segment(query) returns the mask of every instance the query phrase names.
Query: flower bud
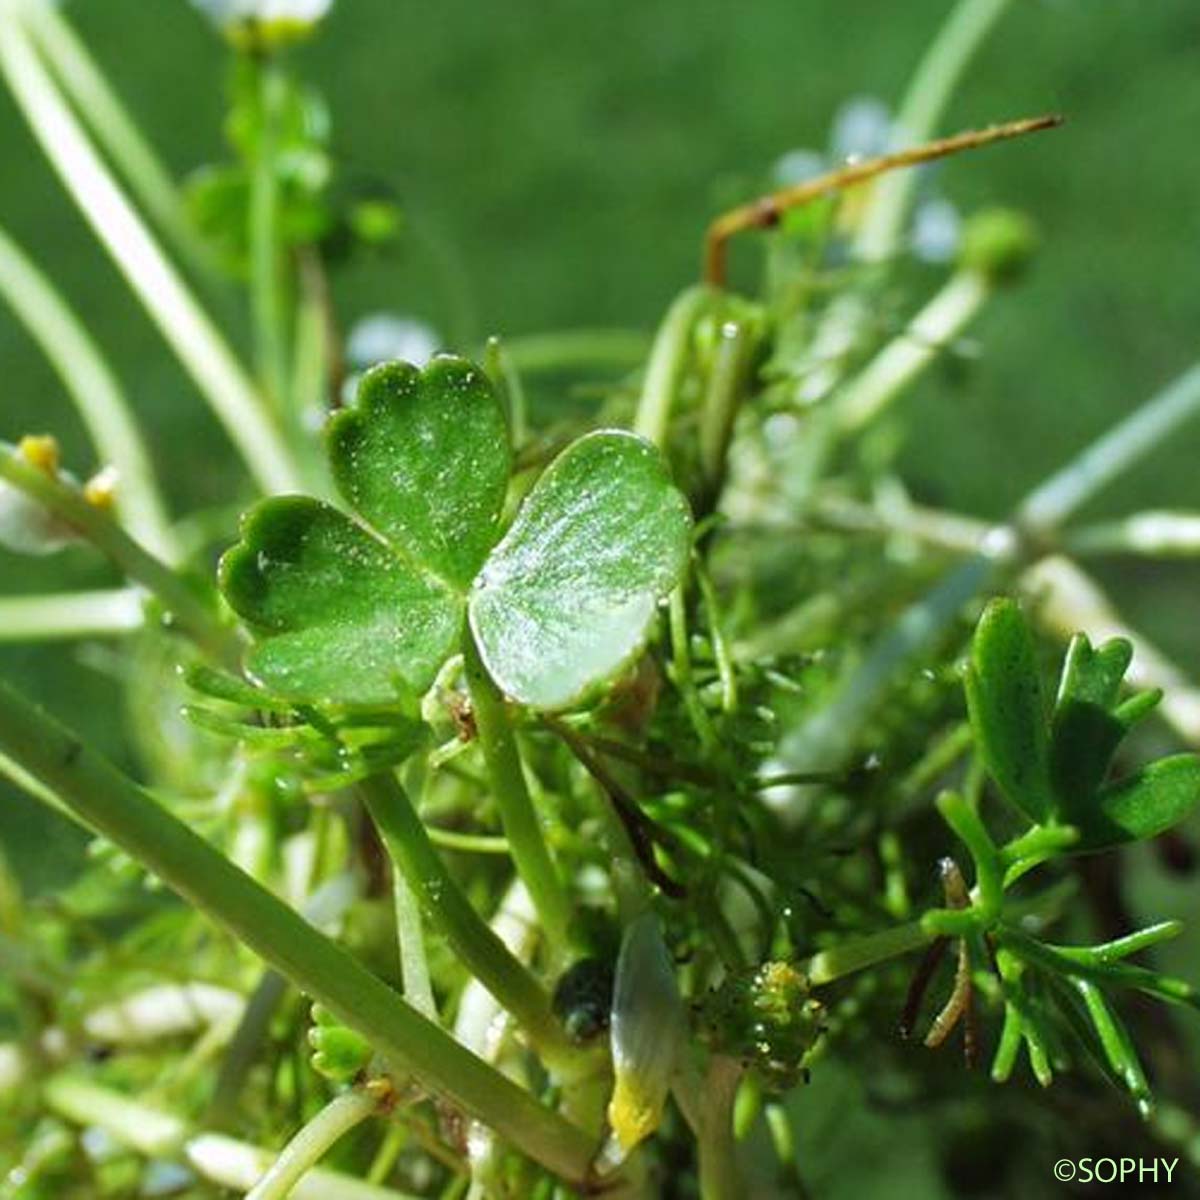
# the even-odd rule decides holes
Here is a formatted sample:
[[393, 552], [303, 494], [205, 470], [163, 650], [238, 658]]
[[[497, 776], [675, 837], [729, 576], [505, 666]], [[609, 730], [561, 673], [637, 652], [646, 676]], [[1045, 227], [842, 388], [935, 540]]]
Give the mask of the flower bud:
[[674, 965], [665, 945], [657, 917], [649, 911], [636, 918], [625, 931], [617, 965], [611, 1025], [611, 1040], [615, 1085], [608, 1111], [609, 1124], [625, 1154], [658, 1127], [683, 1044], [686, 1018], [675, 978]]
[[[71, 528], [37, 501], [7, 482], [0, 481], [0, 545], [15, 553], [38, 556], [55, 553], [78, 539]], [[47, 436], [24, 436], [18, 444], [16, 453], [29, 464], [52, 476], [58, 475], [59, 457], [58, 445], [54, 438]]]
[[1028, 265], [1037, 247], [1038, 237], [1033, 223], [1022, 213], [1007, 209], [993, 209], [977, 214], [968, 221], [963, 232], [959, 254], [960, 267], [982, 273], [991, 284], [1000, 285], [1014, 282]]
[[314, 1050], [311, 1061], [314, 1070], [334, 1082], [350, 1082], [364, 1070], [373, 1055], [369, 1043], [356, 1032], [342, 1025], [322, 1006], [314, 1005], [312, 1011], [313, 1024], [308, 1031], [309, 1046]]
[[228, 39], [239, 49], [270, 50], [305, 38], [332, 7], [333, 0], [193, 0], [194, 5], [206, 14]]

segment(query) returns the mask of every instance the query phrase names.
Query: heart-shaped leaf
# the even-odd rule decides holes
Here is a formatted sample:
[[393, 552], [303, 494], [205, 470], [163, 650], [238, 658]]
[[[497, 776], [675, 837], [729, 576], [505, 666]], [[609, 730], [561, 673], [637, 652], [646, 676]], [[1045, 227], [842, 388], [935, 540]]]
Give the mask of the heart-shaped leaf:
[[1087, 808], [1072, 814], [1071, 821], [1079, 828], [1080, 838], [1073, 850], [1092, 852], [1125, 843], [1148, 839], [1165, 832], [1187, 816], [1200, 800], [1200, 757], [1190, 754], [1181, 754], [1161, 759], [1101, 790]]
[[504, 415], [485, 373], [468, 361], [452, 356], [438, 356], [422, 371], [404, 362], [387, 363], [366, 373], [359, 386], [356, 404], [332, 418], [327, 433], [331, 465], [337, 486], [348, 504], [385, 539], [458, 590], [466, 591], [499, 534], [497, 525], [511, 469], [511, 453]]
[[1055, 809], [1050, 777], [1048, 729], [1034, 642], [1018, 603], [1004, 598], [991, 601], [981, 618], [975, 634], [965, 683], [968, 707], [976, 743], [988, 771], [1008, 800], [1035, 823], [1045, 822]]
[[615, 674], [641, 647], [658, 601], [678, 583], [689, 553], [691, 518], [685, 499], [671, 481], [664, 460], [651, 444], [630, 433], [606, 431], [587, 435], [571, 445], [547, 468], [476, 580], [469, 602], [470, 623], [489, 673], [512, 698], [536, 707], [557, 710], [574, 702], [593, 685]]
[[335, 508], [305, 497], [276, 497], [255, 506], [242, 523], [242, 541], [224, 555], [220, 569], [221, 588], [229, 604], [259, 635], [245, 662], [250, 675], [282, 697], [308, 702], [336, 700], [360, 704], [382, 704], [413, 691], [423, 691], [455, 646], [461, 627], [462, 602], [440, 582], [425, 574]]

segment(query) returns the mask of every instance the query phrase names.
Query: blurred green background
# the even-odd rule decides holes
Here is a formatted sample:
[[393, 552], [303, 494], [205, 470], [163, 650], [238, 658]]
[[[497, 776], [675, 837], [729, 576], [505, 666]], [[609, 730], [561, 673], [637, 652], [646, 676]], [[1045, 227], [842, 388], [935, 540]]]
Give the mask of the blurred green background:
[[[343, 321], [383, 308], [418, 315], [461, 346], [494, 332], [514, 334], [583, 325], [652, 328], [674, 293], [697, 275], [702, 229], [720, 205], [753, 193], [785, 151], [827, 147], [831, 117], [848, 98], [869, 94], [893, 104], [950, 5], [944, 0], [866, 1], [512, 0], [489, 6], [474, 0], [339, 0], [321, 38], [296, 52], [294, 65], [327, 95], [334, 118], [334, 146], [348, 177], [395, 187], [413, 230], [412, 246], [391, 262], [356, 269], [336, 282]], [[981, 351], [966, 370], [934, 370], [914, 395], [905, 467], [918, 498], [996, 516], [1058, 463], [1181, 371], [1200, 353], [1200, 161], [1193, 150], [1200, 121], [1200, 12], [1194, 0], [1015, 0], [951, 107], [944, 133], [1053, 109], [1069, 118], [1062, 131], [955, 160], [939, 168], [938, 189], [966, 211], [994, 203], [1022, 208], [1034, 218], [1045, 240], [1033, 274], [989, 308], [973, 330]], [[114, 363], [146, 425], [173, 502], [228, 502], [245, 483], [217, 427], [47, 168], [7, 95], [0, 93], [0, 221], [68, 295]], [[221, 132], [227, 51], [186, 0], [80, 0], [65, 7], [170, 166], [181, 175], [225, 155]], [[66, 644], [0, 649], [0, 670], [121, 756], [118, 656]], [[93, 465], [76, 418], [35, 346], [0, 307], [0, 438], [52, 428], [80, 475]], [[1200, 672], [1196, 614], [1200, 569], [1185, 565], [1116, 564], [1097, 570], [1129, 617], [1194, 672]], [[1106, 495], [1098, 511], [1197, 506], [1199, 430], [1193, 428]], [[904, 1160], [911, 1188], [935, 1170], [903, 1132], [858, 1123], [827, 1134], [853, 1143], [823, 1195], [858, 1194]], [[57, 879], [80, 849], [71, 831], [7, 789], [0, 801], [0, 840], [31, 879]], [[84, 551], [45, 561], [0, 556], [0, 590], [10, 593], [106, 584], [113, 578]], [[1194, 886], [1174, 883], [1139, 859], [1137, 907], [1152, 916], [1195, 914]], [[246, 313], [229, 306], [221, 314], [233, 339], [246, 345]], [[858, 1085], [836, 1076], [824, 1085], [835, 1099]]]
[[[762, 0], [742, 5], [661, 0], [409, 4], [400, 0], [340, 0], [320, 38], [296, 52], [294, 65], [327, 95], [334, 118], [334, 147], [348, 178], [394, 186], [409, 216], [411, 248], [392, 261], [354, 270], [336, 282], [343, 321], [384, 307], [425, 317], [452, 343], [469, 346], [491, 331], [513, 334], [585, 324], [651, 328], [675, 291], [696, 276], [701, 231], [715, 210], [760, 188], [774, 160], [795, 147], [826, 148], [832, 116], [849, 97], [869, 95], [894, 103], [950, 4], [937, 0], [888, 5], [826, 0]], [[1189, 364], [1200, 345], [1200, 162], [1190, 150], [1200, 121], [1200, 14], [1191, 0], [1015, 0], [952, 105], [945, 132], [1054, 109], [1069, 117], [1062, 131], [955, 160], [940, 168], [939, 190], [966, 211], [988, 204], [1019, 205], [1038, 222], [1045, 244], [1031, 277], [991, 306], [974, 331], [983, 352], [967, 371], [933, 371], [915, 395], [906, 467], [918, 497], [997, 515], [1054, 465]], [[57, 184], [7, 95], [0, 93], [0, 221], [68, 295], [112, 360], [147, 427], [167, 488], [178, 505], [228, 500], [241, 484], [236, 462], [211, 417]], [[185, 0], [90, 0], [65, 7], [170, 167], [181, 175], [225, 155], [221, 129], [227, 52], [206, 22]], [[0, 665], [67, 718], [118, 750], [117, 663], [90, 647], [3, 648]], [[80, 474], [92, 466], [84, 437], [48, 366], [8, 313], [0, 308], [1, 437], [53, 428]], [[1191, 668], [1200, 667], [1194, 615], [1200, 573], [1183, 566], [1102, 569], [1127, 611]], [[1106, 507], [1194, 506], [1200, 431], [1192, 431], [1104, 497]], [[110, 578], [86, 551], [46, 561], [0, 557], [4, 592], [100, 585]], [[27, 804], [5, 798], [0, 823], [6, 843], [39, 845], [31, 870], [53, 874], [61, 828], [49, 840]], [[221, 313], [233, 339], [245, 344], [246, 313], [233, 306]]]

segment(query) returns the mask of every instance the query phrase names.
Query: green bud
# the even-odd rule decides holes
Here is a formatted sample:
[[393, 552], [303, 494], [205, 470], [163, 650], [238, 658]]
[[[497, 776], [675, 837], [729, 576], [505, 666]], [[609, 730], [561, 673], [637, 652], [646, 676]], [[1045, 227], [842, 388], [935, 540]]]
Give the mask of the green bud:
[[1037, 247], [1039, 238], [1033, 222], [1021, 212], [1008, 209], [991, 209], [978, 214], [969, 220], [964, 230], [959, 253], [959, 264], [962, 268], [980, 273], [993, 285], [1004, 285], [1014, 282], [1024, 271]]
[[335, 1082], [349, 1082], [359, 1075], [373, 1056], [369, 1043], [357, 1033], [342, 1025], [323, 1006], [315, 1005], [312, 1011], [313, 1023], [308, 1032], [309, 1044], [313, 1051], [312, 1066], [318, 1073]]
[[786, 1091], [803, 1077], [805, 1060], [824, 1030], [824, 1007], [811, 996], [807, 976], [785, 962], [768, 962], [757, 967], [730, 975], [698, 1005], [699, 1036], [717, 1052], [741, 1059], [758, 1070], [766, 1087], [773, 1091]]

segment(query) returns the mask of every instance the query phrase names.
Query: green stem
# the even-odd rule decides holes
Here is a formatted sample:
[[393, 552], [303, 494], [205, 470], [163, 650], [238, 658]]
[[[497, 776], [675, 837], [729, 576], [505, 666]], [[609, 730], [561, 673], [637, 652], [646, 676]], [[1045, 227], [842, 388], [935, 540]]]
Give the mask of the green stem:
[[[271, 1165], [272, 1153], [260, 1147], [212, 1133], [194, 1133], [182, 1119], [71, 1074], [53, 1076], [42, 1089], [47, 1108], [80, 1127], [100, 1127], [119, 1143], [150, 1159], [178, 1157], [219, 1188], [247, 1192]], [[408, 1194], [366, 1183], [339, 1173], [318, 1168], [312, 1171], [291, 1193], [292, 1200], [415, 1200]]]
[[144, 440], [115, 376], [85, 327], [47, 278], [5, 233], [0, 229], [0, 292], [46, 357], [76, 407], [101, 458], [116, 467], [119, 477], [117, 504], [137, 536], [144, 540], [155, 552], [174, 559], [177, 546]]
[[463, 963], [519, 1021], [531, 1039], [549, 1054], [570, 1052], [552, 1012], [548, 995], [521, 962], [514, 957], [469, 902], [439, 856], [405, 791], [392, 774], [379, 774], [359, 785], [363, 798], [396, 867], [411, 888], [422, 910], [446, 937]]
[[378, 1109], [378, 1100], [363, 1089], [354, 1088], [335, 1097], [298, 1131], [272, 1165], [246, 1196], [246, 1200], [288, 1200], [297, 1184], [344, 1135], [373, 1115]]
[[640, 331], [613, 329], [596, 329], [545, 333], [513, 338], [505, 341], [505, 349], [513, 367], [523, 373], [563, 371], [581, 367], [610, 367], [630, 370], [643, 361], [650, 347], [647, 337]]
[[933, 939], [919, 920], [874, 934], [851, 940], [817, 953], [808, 962], [804, 969], [812, 986], [821, 986], [886, 960], [913, 952], [926, 946]]
[[27, 4], [23, 17], [61, 85], [106, 152], [124, 175], [136, 197], [192, 267], [207, 272], [212, 268], [211, 254], [188, 220], [180, 190], [83, 43], [54, 2], [42, 1]]
[[671, 305], [655, 337], [633, 426], [634, 431], [660, 447], [665, 443], [672, 410], [687, 367], [691, 351], [691, 340], [696, 322], [712, 303], [715, 293], [707, 287], [697, 286], [683, 291]]
[[1122, 421], [1027, 496], [1017, 512], [1017, 520], [1023, 526], [1041, 533], [1054, 530], [1084, 503], [1172, 435], [1180, 425], [1200, 413], [1200, 364], [1196, 364]]
[[594, 1151], [593, 1140], [459, 1045], [438, 1026], [419, 1015], [399, 995], [270, 892], [259, 885], [59, 723], [0, 682], [0, 750], [55, 793], [85, 821], [213, 919], [371, 1043], [396, 1070], [411, 1073], [421, 1085], [490, 1125], [520, 1150], [564, 1178], [578, 1182], [587, 1179]]
[[703, 477], [702, 494], [696, 507], [698, 517], [703, 516], [715, 506], [725, 480], [727, 456], [736, 418], [744, 396], [749, 376], [755, 340], [747, 322], [729, 321], [722, 325], [702, 407], [699, 441], [701, 470]]
[[286, 445], [269, 418], [250, 379], [206, 313], [195, 300], [95, 150], [34, 51], [19, 15], [23, 0], [0, 0], [0, 69], [41, 148], [77, 206], [224, 427], [260, 486], [267, 492], [297, 490], [297, 474]]
[[284, 79], [277, 64], [270, 58], [255, 62], [261, 134], [251, 178], [248, 236], [251, 268], [251, 299], [258, 349], [259, 369], [264, 390], [279, 412], [289, 409], [288, 358], [282, 248], [279, 223], [279, 191], [276, 161], [278, 116], [283, 97]]
[[479, 740], [504, 829], [518, 874], [527, 886], [551, 947], [560, 952], [567, 943], [571, 914], [569, 899], [547, 847], [539, 817], [532, 803], [504, 697], [488, 673], [469, 629], [463, 641], [464, 664]]
[[94, 545], [130, 578], [144, 586], [158, 598], [202, 648], [223, 662], [235, 664], [240, 658], [240, 647], [236, 636], [172, 569], [152, 555], [125, 533], [109, 514], [89, 503], [78, 490], [27, 461], [20, 452], [0, 442], [0, 477], [41, 504]]
[[421, 1014], [434, 1021], [438, 1019], [425, 950], [424, 933], [419, 904], [413, 891], [402, 872], [396, 871], [393, 878], [393, 892], [402, 979], [405, 997]]
[[0, 642], [115, 636], [131, 633], [143, 627], [142, 598], [135, 589], [118, 589], [72, 593], [12, 596], [0, 597]]
[[1064, 550], [1076, 556], [1099, 555], [1133, 555], [1160, 558], [1192, 558], [1200, 556], [1200, 514], [1192, 512], [1145, 511], [1122, 518], [1064, 531], [1061, 540]]
[[836, 405], [840, 427], [844, 434], [854, 433], [872, 421], [940, 356], [982, 308], [991, 291], [984, 274], [971, 270], [959, 270], [911, 321], [905, 330], [886, 346], [837, 397]]
[[[946, 109], [969, 64], [1012, 0], [960, 0], [926, 51], [913, 76], [894, 122], [900, 141], [894, 148], [916, 144], [934, 137]], [[899, 171], [878, 179], [856, 241], [856, 257], [869, 262], [883, 261], [894, 257], [920, 176], [916, 171]]]

